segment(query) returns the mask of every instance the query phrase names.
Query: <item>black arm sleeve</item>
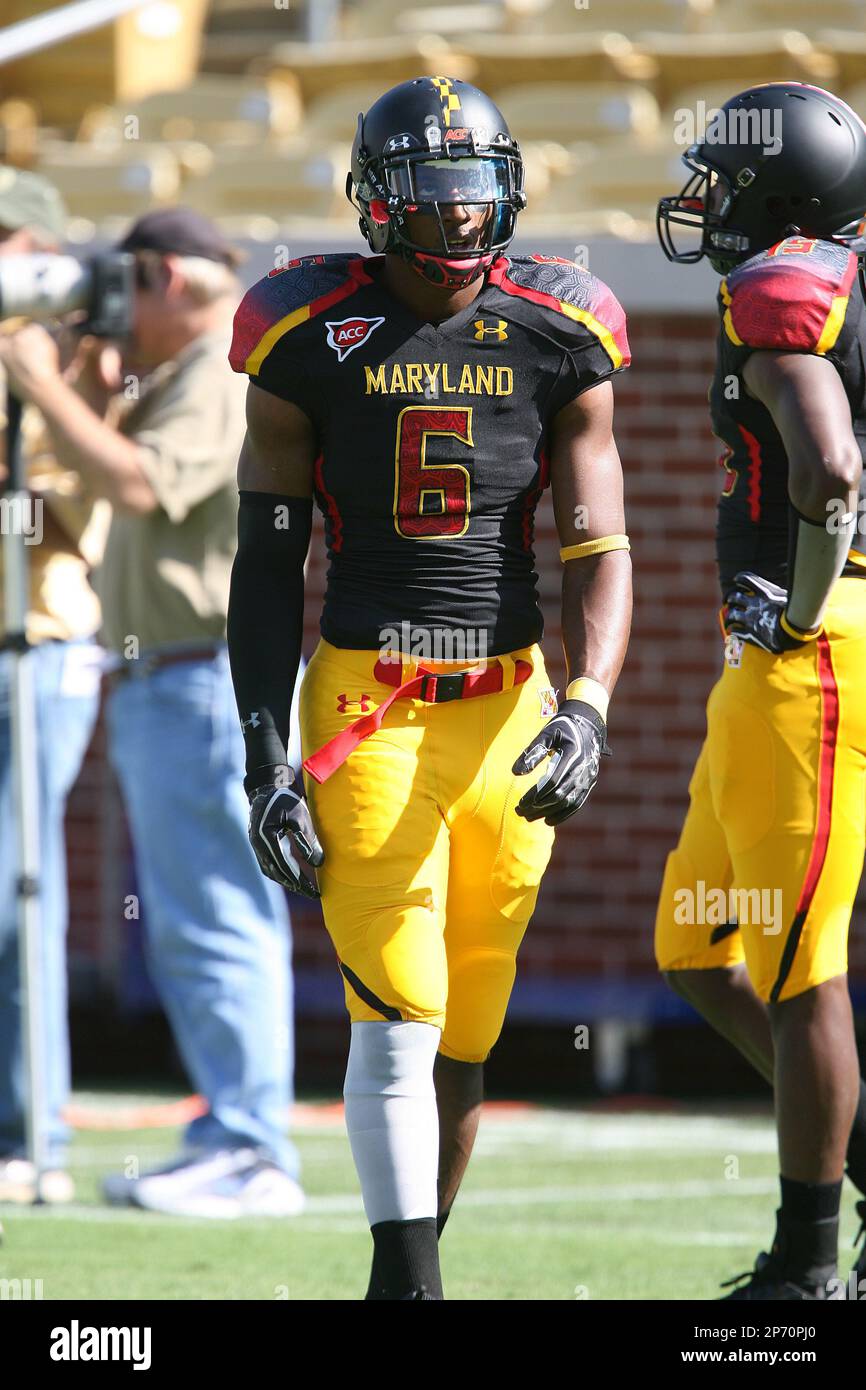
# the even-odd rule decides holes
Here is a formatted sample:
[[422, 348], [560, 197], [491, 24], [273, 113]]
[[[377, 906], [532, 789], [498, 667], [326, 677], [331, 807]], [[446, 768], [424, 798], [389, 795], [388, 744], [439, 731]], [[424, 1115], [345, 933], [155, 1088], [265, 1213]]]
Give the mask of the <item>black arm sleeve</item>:
[[238, 520], [238, 548], [231, 576], [227, 634], [232, 679], [246, 746], [246, 775], [244, 786], [248, 793], [273, 778], [274, 769], [286, 768], [291, 700], [300, 662], [303, 626], [304, 566], [311, 533], [312, 500], [241, 490]]

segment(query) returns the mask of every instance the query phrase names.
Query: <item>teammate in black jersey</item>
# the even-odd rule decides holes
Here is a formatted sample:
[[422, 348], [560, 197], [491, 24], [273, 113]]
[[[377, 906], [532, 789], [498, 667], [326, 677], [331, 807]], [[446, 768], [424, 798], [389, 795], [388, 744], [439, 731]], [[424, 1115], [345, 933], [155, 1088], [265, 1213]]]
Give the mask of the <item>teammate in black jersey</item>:
[[[621, 469], [612, 434], [612, 377], [629, 362], [623, 311], [610, 291], [582, 269], [558, 258], [505, 256], [524, 197], [520, 150], [494, 103], [463, 81], [418, 77], [386, 93], [357, 124], [348, 188], [373, 255], [312, 256], [275, 270], [248, 293], [237, 314], [231, 363], [249, 375], [248, 435], [240, 466], [239, 544], [229, 615], [229, 648], [246, 743], [252, 841], [264, 872], [295, 891], [318, 895], [339, 962], [352, 1025], [345, 1093], [347, 1126], [374, 1241], [370, 1299], [441, 1299], [437, 1243], [470, 1155], [481, 1109], [483, 1062], [498, 1037], [514, 977], [517, 948], [530, 918], [557, 824], [581, 807], [595, 782], [606, 743], [607, 704], [623, 659], [630, 618], [630, 564], [623, 517]], [[562, 627], [570, 683], [559, 711], [544, 668], [533, 550], [534, 507], [550, 482], [564, 565]], [[299, 694], [305, 782], [285, 766], [289, 705], [300, 653], [305, 559], [313, 496], [324, 517], [330, 565], [319, 643]]]
[[[754, 87], [727, 102], [703, 141], [683, 156], [692, 176], [681, 194], [659, 204], [659, 229], [668, 258], [681, 261], [707, 256], [720, 275], [718, 359], [709, 400], [714, 430], [726, 447], [716, 535], [726, 666], [709, 699], [707, 738], [692, 779], [690, 807], [678, 847], [668, 858], [656, 925], [656, 958], [673, 985], [775, 1085], [782, 1195], [773, 1249], [729, 1298], [753, 1300], [845, 1298], [845, 1285], [836, 1278], [839, 1205], [846, 1151], [849, 1176], [866, 1193], [866, 1088], [860, 1080], [847, 980], [847, 930], [866, 845], [866, 561], [862, 528], [863, 440], [866, 433], [866, 308], [855, 284], [866, 196], [866, 129], [853, 111], [828, 92], [793, 82]], [[687, 906], [712, 894], [719, 907], [699, 918]], [[687, 249], [676, 240], [685, 225], [700, 237]], [[862, 1256], [853, 1283], [866, 1269]]]

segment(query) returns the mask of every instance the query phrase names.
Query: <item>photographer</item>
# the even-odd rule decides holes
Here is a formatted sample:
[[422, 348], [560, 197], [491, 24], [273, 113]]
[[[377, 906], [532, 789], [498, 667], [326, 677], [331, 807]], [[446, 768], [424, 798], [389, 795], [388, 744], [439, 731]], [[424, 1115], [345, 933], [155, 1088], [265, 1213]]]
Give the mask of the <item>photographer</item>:
[[[48, 1171], [43, 1174], [41, 1196], [50, 1203], [72, 1200], [73, 1184], [65, 1170], [68, 1133], [61, 1114], [69, 1094], [69, 1053], [66, 987], [67, 874], [64, 823], [67, 797], [81, 767], [98, 712], [100, 652], [93, 639], [100, 621], [99, 604], [88, 581], [89, 566], [97, 560], [102, 517], [76, 474], [57, 464], [39, 411], [31, 405], [23, 415], [22, 444], [32, 501], [27, 527], [30, 593], [25, 632], [31, 645], [38, 749], [38, 786], [42, 863], [40, 907], [42, 974], [42, 1051], [45, 1067], [45, 1113], [41, 1118], [46, 1131]], [[0, 569], [0, 1201], [31, 1201], [36, 1177], [33, 1165], [24, 1159], [25, 1113], [15, 881], [18, 873], [12, 782], [10, 691], [13, 657], [4, 644], [2, 573]], [[43, 179], [14, 169], [0, 167], [0, 257], [58, 251], [64, 239], [65, 214], [59, 194]], [[5, 384], [0, 367], [0, 438], [5, 445]], [[14, 333], [22, 321], [0, 323], [0, 335]], [[0, 493], [7, 477], [4, 448], [0, 453]], [[74, 361], [67, 374], [74, 378], [79, 366]], [[13, 523], [13, 515], [4, 513], [4, 522]]]
[[[93, 349], [89, 404], [63, 381], [53, 340], [34, 323], [2, 342], [0, 356], [20, 395], [43, 411], [60, 459], [113, 506], [112, 520], [96, 585], [103, 607], [102, 636], [113, 658], [107, 713], [112, 758], [125, 797], [146, 918], [148, 962], [189, 1075], [209, 1107], [187, 1130], [185, 1152], [178, 1161], [141, 1178], [113, 1177], [105, 1182], [108, 1199], [175, 1213], [214, 1216], [296, 1214], [303, 1205], [294, 1148], [284, 1134], [292, 1071], [291, 996], [288, 919], [283, 891], [260, 874], [247, 837], [247, 803], [243, 792], [244, 752], [230, 679], [225, 637], [230, 572], [236, 547], [237, 506], [236, 466], [244, 431], [244, 388], [226, 363], [232, 316], [240, 295], [236, 253], [209, 221], [186, 209], [164, 209], [140, 218], [118, 248], [135, 256], [134, 328], [121, 362], [113, 363], [103, 348]], [[120, 390], [130, 406], [117, 429], [103, 417], [112, 393]]]

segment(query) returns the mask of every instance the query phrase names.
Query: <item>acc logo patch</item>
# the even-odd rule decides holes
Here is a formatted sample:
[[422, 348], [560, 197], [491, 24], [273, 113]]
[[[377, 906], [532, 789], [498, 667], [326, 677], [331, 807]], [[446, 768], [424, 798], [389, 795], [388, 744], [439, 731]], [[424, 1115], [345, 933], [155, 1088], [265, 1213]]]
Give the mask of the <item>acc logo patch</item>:
[[541, 707], [541, 717], [546, 718], [555, 716], [558, 709], [558, 704], [556, 692], [553, 688], [543, 688], [538, 691]]
[[327, 336], [327, 344], [335, 350], [341, 363], [349, 353], [359, 346], [385, 321], [384, 317], [368, 318], [356, 316], [345, 320], [326, 322]]

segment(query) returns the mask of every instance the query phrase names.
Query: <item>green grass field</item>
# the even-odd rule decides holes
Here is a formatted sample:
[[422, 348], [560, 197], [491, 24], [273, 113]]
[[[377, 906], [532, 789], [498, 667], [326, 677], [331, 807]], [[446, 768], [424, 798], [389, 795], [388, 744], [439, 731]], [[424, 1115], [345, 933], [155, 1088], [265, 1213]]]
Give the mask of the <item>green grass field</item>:
[[[489, 1108], [469, 1173], [442, 1244], [443, 1277], [450, 1300], [716, 1299], [719, 1281], [749, 1267], [771, 1237], [778, 1186], [770, 1113], [685, 1107], [663, 1113], [592, 1107], [569, 1109], [536, 1107]], [[366, 1286], [370, 1244], [342, 1121], [327, 1110], [307, 1106], [297, 1133], [309, 1212], [291, 1221], [212, 1222], [104, 1207], [99, 1201], [99, 1179], [134, 1156], [144, 1169], [176, 1151], [178, 1130], [85, 1130], [76, 1134], [72, 1167], [79, 1191], [74, 1207], [0, 1208], [5, 1235], [0, 1254], [0, 1279], [42, 1279], [42, 1296], [51, 1299], [305, 1300], [361, 1298]], [[856, 1222], [853, 1190], [845, 1185], [840, 1268], [847, 1271]]]

